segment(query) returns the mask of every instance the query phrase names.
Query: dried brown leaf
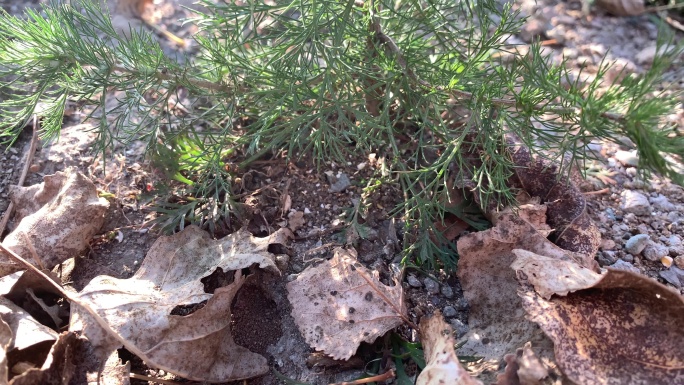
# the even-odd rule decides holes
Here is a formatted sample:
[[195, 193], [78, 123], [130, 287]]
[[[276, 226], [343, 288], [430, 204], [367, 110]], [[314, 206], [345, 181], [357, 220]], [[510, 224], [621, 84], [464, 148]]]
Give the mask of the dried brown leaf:
[[513, 249], [522, 249], [559, 259], [574, 260], [593, 269], [596, 265], [592, 258], [564, 250], [549, 241], [531, 225], [514, 213], [508, 212], [503, 214], [497, 219], [496, 226], [488, 230], [469, 234], [459, 240], [457, 245], [459, 256], [458, 275], [464, 291], [464, 295], [470, 306], [469, 323], [471, 331], [466, 337], [467, 341], [462, 350], [465, 354], [485, 357], [487, 359], [499, 360], [507, 353], [512, 353], [527, 342], [532, 341], [535, 347], [545, 347], [548, 343], [536, 325], [526, 320], [521, 302], [516, 293], [519, 286], [515, 273], [510, 267], [515, 258]]
[[533, 158], [529, 150], [523, 146], [512, 146], [510, 151], [513, 162], [519, 167], [514, 168], [517, 179], [517, 183], [531, 196], [540, 198], [547, 207], [547, 223], [554, 231], [554, 242], [563, 249], [593, 257], [598, 250], [600, 242], [600, 234], [597, 227], [592, 222], [586, 210], [586, 199], [580, 190], [573, 184], [559, 175], [558, 166], [542, 160]]
[[450, 326], [446, 324], [440, 312], [438, 311], [432, 316], [422, 318], [420, 324], [420, 335], [426, 361], [426, 365], [417, 378], [416, 385], [439, 385], [444, 384], [467, 385], [482, 385], [482, 382], [475, 379], [461, 365], [454, 349], [455, 342], [453, 336], [453, 331]]
[[[267, 251], [270, 244], [285, 242], [291, 235], [288, 229], [282, 229], [267, 238], [256, 238], [243, 229], [222, 239], [214, 240], [205, 232], [192, 225], [183, 231], [170, 237], [162, 237], [153, 245], [138, 272], [131, 279], [116, 279], [105, 276], [96, 277], [80, 294], [79, 300], [91, 307], [107, 325], [103, 325], [82, 306], [72, 305], [72, 318], [70, 330], [83, 330], [83, 334], [96, 346], [100, 346], [105, 354], [123, 344], [127, 349], [141, 358], [150, 366], [157, 367], [186, 378], [198, 381], [220, 382], [247, 378], [264, 374], [268, 369], [266, 359], [234, 343], [230, 330], [231, 316], [230, 308], [234, 297], [244, 281], [239, 270], [254, 265], [278, 273], [272, 254]], [[225, 271], [235, 271], [233, 283], [215, 290], [213, 294], [205, 293], [202, 279], [218, 269]], [[170, 314], [177, 306], [199, 304], [205, 301], [204, 306], [186, 316]]]
[[[10, 196], [17, 209], [17, 217], [20, 221], [16, 229], [5, 238], [3, 245], [20, 255], [28, 256], [33, 254], [32, 245], [44, 268], [49, 269], [70, 258], [78, 255], [86, 249], [91, 239], [100, 229], [104, 221], [104, 214], [109, 204], [105, 199], [98, 197], [96, 188], [90, 180], [72, 168], [44, 177], [44, 183], [27, 187], [12, 186]], [[0, 257], [0, 277], [22, 269], [3, 253]]]
[[521, 277], [527, 288], [521, 295], [525, 309], [533, 321], [539, 324], [543, 331], [553, 340], [556, 360], [566, 376], [577, 384], [647, 384], [651, 385], [684, 383], [684, 299], [664, 286], [646, 277], [628, 271], [608, 270], [597, 283], [588, 288], [569, 293], [565, 296], [554, 296], [547, 300], [536, 294], [530, 285]]
[[310, 267], [300, 274], [297, 279], [287, 284], [288, 298], [292, 306], [292, 314], [299, 329], [307, 343], [315, 349], [322, 351], [336, 359], [349, 359], [356, 351], [361, 342], [371, 342], [388, 331], [402, 324], [406, 314], [401, 285], [391, 287], [384, 285], [366, 268], [357, 261], [355, 251], [336, 248], [332, 259], [314, 267]]

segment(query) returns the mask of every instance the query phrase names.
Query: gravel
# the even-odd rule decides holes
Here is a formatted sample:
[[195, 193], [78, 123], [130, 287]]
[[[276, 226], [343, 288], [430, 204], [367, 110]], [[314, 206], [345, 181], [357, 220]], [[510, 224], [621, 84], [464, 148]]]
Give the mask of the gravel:
[[639, 255], [644, 249], [650, 241], [649, 235], [645, 234], [638, 234], [629, 238], [625, 244], [625, 251], [633, 255]]

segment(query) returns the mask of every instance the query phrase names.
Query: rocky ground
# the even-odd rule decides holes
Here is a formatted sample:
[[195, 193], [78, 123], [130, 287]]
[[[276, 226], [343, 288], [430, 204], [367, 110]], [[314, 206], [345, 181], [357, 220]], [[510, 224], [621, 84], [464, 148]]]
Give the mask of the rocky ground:
[[[640, 272], [684, 293], [684, 188], [656, 176], [644, 181], [637, 176], [637, 156], [631, 144], [618, 145], [594, 141], [591, 145], [598, 159], [590, 165], [590, 178], [581, 184], [588, 201], [588, 211], [602, 234], [601, 248], [597, 258], [599, 265]], [[284, 261], [286, 282], [292, 280], [308, 266], [331, 255], [331, 250], [345, 241], [340, 235], [345, 213], [358, 202], [367, 181], [378, 169], [382, 160], [371, 157], [364, 159], [349, 159], [346, 164], [325, 164], [320, 175], [307, 160], [289, 163], [277, 159], [256, 164], [249, 174], [244, 192], [262, 207], [275, 207], [274, 212], [264, 212], [263, 221], [250, 229], [255, 233], [268, 233], [274, 225], [292, 228], [297, 237], [289, 257]], [[102, 162], [89, 154], [92, 136], [84, 134], [76, 114], [57, 143], [38, 150], [27, 184], [36, 183], [44, 175], [69, 166], [76, 166], [95, 181], [98, 188], [114, 195], [101, 236], [94, 240], [90, 253], [62, 266], [62, 277], [78, 290], [96, 275], [105, 274], [122, 278], [131, 276], [158, 235], [146, 226], [151, 215], [135, 196], [142, 196], [157, 177], [148, 170], [140, 148], [118, 148], [106, 174]], [[530, 16], [521, 33], [508, 39], [522, 48], [534, 39], [547, 40], [544, 49], [559, 62], [564, 57], [580, 78], [591, 79], [604, 57], [617, 64], [608, 74], [608, 81], [621, 75], [621, 71], [639, 73], [648, 68], [655, 54], [659, 18], [653, 15], [633, 17], [614, 17], [597, 8], [586, 16], [580, 2], [548, 0], [538, 1], [520, 0], [514, 5], [523, 15]], [[280, 371], [302, 382], [319, 383], [323, 377], [326, 383], [356, 378], [363, 365], [363, 360], [352, 371], [332, 369], [310, 353], [289, 315], [287, 301], [281, 302], [285, 281], [273, 281], [247, 291], [238, 299], [235, 316], [237, 329], [248, 330], [235, 339], [239, 344], [267, 356]], [[444, 273], [410, 270], [405, 279], [411, 317], [415, 320], [439, 308], [460, 338], [467, 332], [468, 307], [455, 276]], [[388, 282], [391, 266], [399, 263], [397, 235], [401, 228], [387, 214], [397, 202], [400, 193], [384, 185], [365, 220], [371, 231], [359, 244], [363, 262]], [[7, 208], [7, 185], [17, 182], [31, 133], [25, 132], [19, 142], [0, 155], [0, 211]], [[175, 24], [179, 10], [172, 2], [160, 2], [154, 19], [183, 39], [195, 32], [192, 28]], [[684, 65], [670, 68], [662, 87], [665, 92], [684, 89]], [[684, 135], [684, 104], [667, 117], [674, 127], [672, 135]], [[133, 369], [158, 378], [174, 379], [168, 373], [147, 368], [139, 361]], [[8, 12], [17, 13], [28, 3], [6, 0], [0, 3]], [[273, 374], [248, 382], [252, 384], [274, 384], [280, 382]], [[268, 329], [249, 330], [250, 325], [271, 325]], [[284, 207], [281, 198], [288, 195], [292, 200]], [[684, 37], [680, 31], [676, 38], [680, 41]]]

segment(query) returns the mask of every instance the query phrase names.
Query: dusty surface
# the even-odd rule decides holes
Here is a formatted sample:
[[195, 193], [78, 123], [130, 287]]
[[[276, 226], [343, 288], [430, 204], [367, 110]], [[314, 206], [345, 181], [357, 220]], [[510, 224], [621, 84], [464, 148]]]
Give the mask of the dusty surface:
[[[257, 162], [244, 175], [243, 201], [264, 208], [262, 218], [251, 222], [249, 228], [255, 235], [265, 235], [279, 226], [291, 226], [295, 215], [302, 216], [283, 276], [255, 276], [238, 296], [234, 304], [234, 327], [237, 343], [267, 357], [271, 366], [287, 377], [296, 381], [319, 384], [358, 378], [363, 373], [363, 363], [378, 357], [375, 347], [361, 347], [362, 364], [351, 370], [319, 365], [294, 324], [285, 295], [285, 284], [310, 265], [332, 257], [332, 248], [343, 244], [347, 238], [343, 226], [345, 218], [361, 196], [366, 183], [379, 169], [374, 159], [349, 159], [346, 164], [327, 163], [317, 169], [306, 159], [289, 162], [277, 158]], [[587, 194], [591, 216], [600, 228], [603, 242], [597, 258], [600, 265], [636, 270], [682, 291], [684, 278], [672, 273], [677, 266], [684, 268], [684, 189], [658, 177], [648, 181], [638, 181], [629, 148], [597, 142], [591, 144], [600, 157], [593, 167], [609, 179], [591, 179], [581, 185]], [[90, 152], [91, 136], [85, 135], [76, 115], [66, 122], [67, 128], [58, 144], [39, 150], [34, 161], [36, 172], [30, 174], [27, 184], [39, 182], [42, 175], [73, 165], [92, 178], [99, 189], [112, 194], [104, 228], [92, 242], [90, 252], [66, 263], [59, 269], [63, 281], [80, 291], [94, 276], [104, 274], [126, 279], [132, 275], [159, 234], [148, 229], [150, 214], [140, 199], [155, 179], [139, 148], [116, 148], [104, 171], [101, 158], [94, 158]], [[560, 60], [562, 54], [571, 66], [590, 78], [604, 54], [627, 72], [642, 72], [649, 66], [657, 32], [657, 17], [645, 16], [626, 18], [613, 17], [598, 9], [584, 17], [580, 2], [534, 1], [522, 0], [516, 4], [523, 14], [532, 16], [522, 34], [511, 38], [510, 43], [524, 44], [535, 38], [554, 41], [546, 50]], [[467, 332], [468, 306], [462, 295], [457, 278], [444, 272], [409, 271], [403, 284], [407, 292], [409, 314], [415, 324], [425, 315], [440, 309], [459, 337]], [[387, 245], [392, 233], [401, 233], [399, 225], [391, 221], [388, 214], [401, 196], [400, 191], [384, 186], [371, 196], [373, 204], [364, 222], [371, 230], [364, 239], [357, 240], [360, 261], [377, 272], [384, 283], [389, 283], [391, 267], [400, 263], [399, 248]], [[28, 127], [19, 141], [0, 156], [0, 211], [7, 208], [7, 185], [16, 182], [31, 133]], [[167, 2], [158, 6], [152, 18], [181, 37], [191, 36], [196, 29], [176, 23], [180, 11], [176, 3]], [[684, 66], [672, 68], [663, 87], [684, 88]], [[675, 128], [672, 135], [684, 135], [684, 108], [681, 104], [668, 118]], [[142, 362], [133, 360], [135, 373], [180, 381], [167, 373], [145, 367]], [[350, 186], [340, 192], [331, 191], [331, 181], [324, 173], [349, 177]], [[649, 251], [636, 252], [626, 244], [637, 234], [646, 234]], [[644, 195], [647, 203], [636, 209], [625, 205], [625, 191]], [[0, 4], [11, 13], [18, 13], [28, 2], [4, 0]], [[247, 382], [251, 384], [276, 384], [281, 382], [273, 373]], [[291, 196], [291, 205], [282, 211], [281, 197]], [[668, 268], [662, 257], [669, 257], [673, 267]], [[173, 45], [167, 42], [165, 48], [172, 53]], [[609, 73], [613, 78], [619, 75], [618, 70]]]

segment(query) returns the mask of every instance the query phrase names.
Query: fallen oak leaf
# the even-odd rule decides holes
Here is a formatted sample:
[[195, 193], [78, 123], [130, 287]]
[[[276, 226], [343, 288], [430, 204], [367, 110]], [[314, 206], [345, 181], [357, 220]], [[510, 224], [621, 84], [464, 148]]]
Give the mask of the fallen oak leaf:
[[454, 349], [455, 342], [453, 336], [453, 331], [450, 326], [446, 324], [440, 312], [438, 310], [434, 315], [421, 318], [420, 326], [420, 335], [426, 361], [426, 365], [419, 375], [416, 381], [416, 385], [439, 385], [444, 384], [467, 385], [482, 385], [482, 383], [470, 376], [469, 372], [461, 365]]
[[403, 290], [399, 284], [392, 287], [383, 284], [366, 268], [357, 261], [355, 251], [336, 248], [332, 259], [324, 262], [315, 267], [309, 267], [293, 281], [287, 284], [288, 298], [292, 306], [292, 315], [306, 342], [312, 347], [329, 355], [333, 358], [347, 360], [354, 354], [362, 341], [372, 343], [375, 339], [403, 323], [411, 324], [406, 315], [406, 306], [403, 299]]
[[[21, 255], [39, 255], [42, 266], [49, 270], [68, 259], [78, 255], [87, 248], [91, 239], [99, 230], [104, 222], [104, 214], [109, 205], [106, 199], [98, 197], [96, 188], [90, 180], [72, 167], [65, 171], [44, 177], [43, 183], [27, 187], [11, 186], [10, 197], [16, 208], [16, 214], [20, 224], [3, 241], [4, 246]], [[24, 268], [11, 260], [5, 252], [0, 257], [0, 276], [10, 274]], [[30, 250], [34, 247], [35, 251]]]
[[[271, 245], [284, 242], [292, 236], [290, 230], [282, 229], [268, 237], [256, 238], [243, 229], [218, 240], [212, 240], [208, 233], [195, 226], [189, 226], [181, 232], [168, 237], [160, 237], [150, 249], [139, 270], [131, 279], [117, 279], [105, 276], [96, 277], [80, 292], [78, 306], [72, 306], [72, 318], [70, 330], [83, 330], [83, 335], [96, 346], [102, 346], [105, 353], [117, 348], [122, 340], [135, 347], [134, 353], [150, 365], [195, 381], [221, 382], [254, 377], [268, 372], [267, 360], [261, 356], [235, 344], [230, 331], [232, 301], [245, 280], [239, 270], [255, 265], [279, 274], [273, 256], [268, 250]], [[234, 271], [233, 282], [210, 293], [205, 293], [202, 279], [217, 270]], [[172, 311], [179, 305], [201, 304], [206, 301], [205, 305], [187, 316], [173, 315]], [[108, 326], [103, 329], [100, 322], [92, 318], [93, 312], [82, 307], [85, 302]]]
[[535, 324], [526, 319], [521, 301], [517, 294], [519, 286], [515, 272], [509, 267], [515, 259], [513, 249], [523, 249], [561, 259], [571, 259], [593, 270], [596, 266], [593, 258], [561, 249], [550, 241], [520, 216], [508, 211], [496, 217], [495, 226], [487, 230], [469, 234], [458, 240], [457, 247], [459, 255], [458, 272], [464, 295], [470, 306], [469, 319], [470, 332], [463, 338], [467, 340], [461, 351], [468, 355], [480, 356], [489, 361], [495, 360], [494, 366], [498, 366], [498, 362], [506, 353], [512, 353], [527, 342], [532, 341], [535, 348], [550, 347], [550, 343]]
[[[266, 359], [234, 344], [230, 331], [230, 308], [233, 298], [243, 282], [240, 269], [256, 264], [277, 272], [273, 257], [267, 250], [271, 243], [289, 238], [292, 234], [283, 229], [267, 238], [255, 238], [245, 231], [240, 231], [215, 242], [204, 232], [191, 225], [186, 230], [171, 237], [161, 237], [153, 246], [139, 271], [133, 276], [141, 282], [136, 286], [133, 279], [122, 280], [101, 276], [96, 278], [103, 287], [102, 291], [95, 290], [78, 295], [70, 294], [24, 259], [0, 244], [0, 249], [48, 281], [72, 303], [72, 329], [79, 329], [99, 350], [98, 354], [105, 357], [121, 345], [151, 366], [155, 366], [184, 377], [200, 381], [220, 382], [264, 374], [268, 369]], [[204, 293], [201, 279], [210, 268], [218, 266], [236, 270], [233, 283], [215, 290], [214, 294]], [[174, 305], [167, 302], [159, 303], [154, 302], [165, 294], [169, 297], [177, 296], [187, 301], [178, 304], [190, 304], [207, 299], [205, 306], [188, 316], [174, 316], [169, 314]], [[138, 309], [133, 302], [134, 314], [117, 313], [117, 305], [128, 305], [131, 299], [140, 301]], [[144, 299], [145, 293], [135, 293], [142, 287], [152, 288]], [[147, 326], [147, 329], [139, 329], [135, 326]], [[185, 285], [182, 279], [188, 280]]]
[[[536, 266], [529, 263], [519, 266], [518, 277], [526, 290], [520, 293], [524, 307], [531, 319], [553, 340], [556, 360], [565, 375], [577, 384], [674, 384], [684, 382], [684, 333], [681, 327], [684, 322], [684, 299], [661, 284], [641, 275], [626, 271], [610, 269], [591, 284], [580, 268], [575, 268], [576, 278], [572, 276], [572, 269], [565, 269], [565, 276], [555, 278], [556, 282], [546, 286], [541, 292], [547, 293], [554, 290], [558, 293], [547, 299], [535, 292], [528, 279], [546, 265], [546, 257], [536, 256], [540, 260]], [[563, 282], [571, 283], [568, 287], [562, 288]], [[557, 266], [547, 265], [552, 271]], [[527, 254], [528, 259], [536, 258]]]

